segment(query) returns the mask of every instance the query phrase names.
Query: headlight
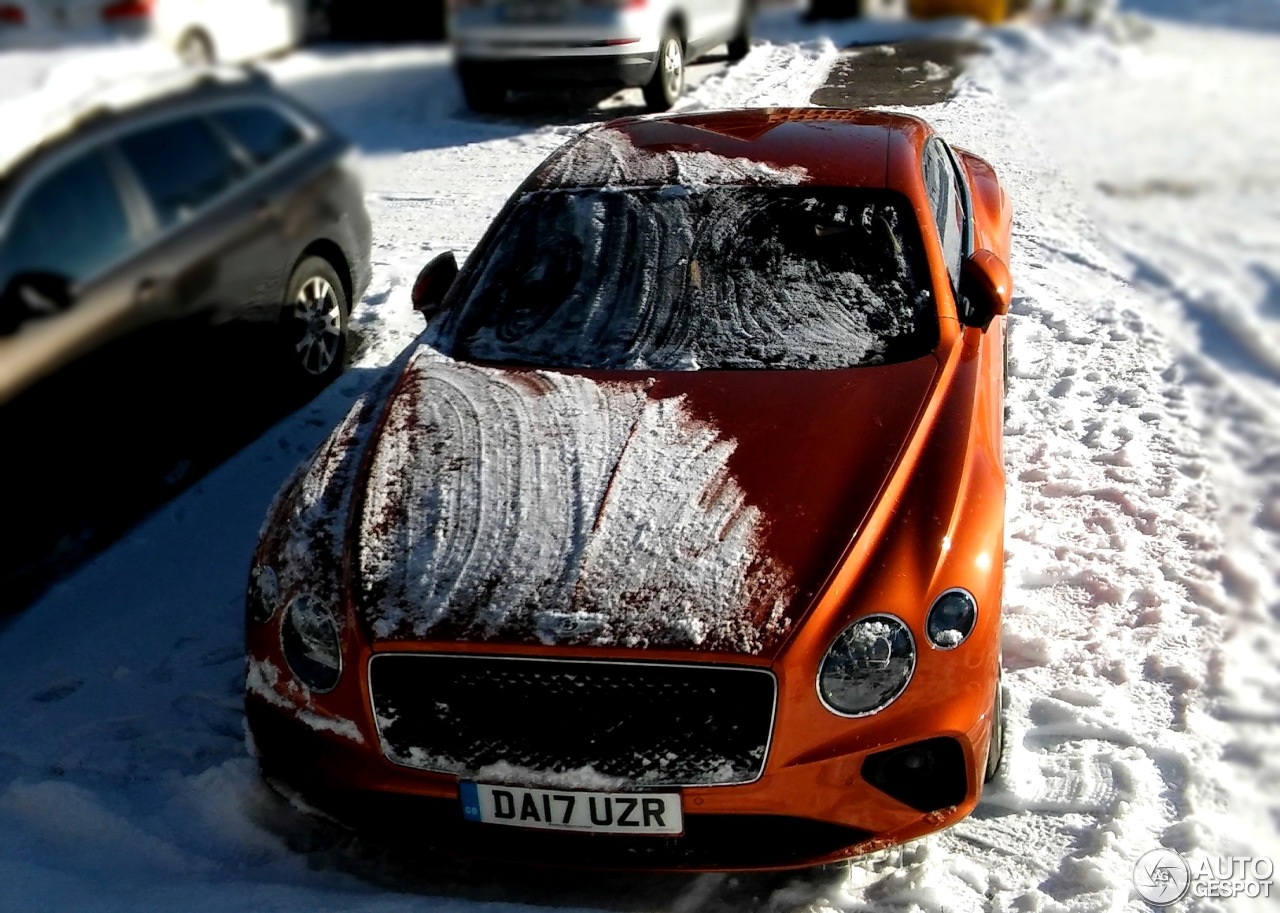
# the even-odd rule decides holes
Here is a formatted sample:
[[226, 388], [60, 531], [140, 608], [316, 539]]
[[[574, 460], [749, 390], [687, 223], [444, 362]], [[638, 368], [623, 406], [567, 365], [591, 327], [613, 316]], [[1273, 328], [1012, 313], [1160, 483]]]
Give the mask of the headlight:
[[313, 692], [328, 692], [337, 684], [341, 671], [341, 655], [338, 628], [332, 613], [323, 601], [311, 594], [301, 594], [290, 602], [281, 624], [281, 645], [286, 660], [294, 675]]
[[901, 694], [911, 679], [916, 659], [914, 641], [906, 624], [892, 615], [878, 614], [861, 618], [844, 630], [829, 648], [819, 671], [818, 686], [820, 697], [831, 712], [846, 716], [865, 716], [881, 710]]
[[977, 605], [973, 596], [964, 589], [953, 589], [945, 592], [937, 598], [928, 613], [926, 623], [926, 633], [932, 644], [941, 650], [950, 650], [960, 645], [971, 633], [976, 623]]
[[264, 623], [270, 620], [278, 604], [279, 592], [277, 576], [270, 566], [257, 566], [252, 569], [247, 595], [247, 603], [250, 616], [255, 622]]

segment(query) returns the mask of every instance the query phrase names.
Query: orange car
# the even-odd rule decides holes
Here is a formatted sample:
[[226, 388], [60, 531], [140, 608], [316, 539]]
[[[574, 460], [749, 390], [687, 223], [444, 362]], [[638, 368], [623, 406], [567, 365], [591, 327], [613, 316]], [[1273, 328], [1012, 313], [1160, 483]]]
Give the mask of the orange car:
[[918, 837], [964, 818], [998, 765], [1002, 744], [999, 646], [1004, 508], [1002, 441], [1010, 206], [990, 165], [948, 145], [921, 119], [879, 112], [795, 109], [732, 111], [618, 120], [583, 134], [554, 153], [516, 192], [459, 274], [451, 253], [427, 264], [413, 293], [429, 329], [392, 389], [365, 396], [276, 499], [252, 562], [247, 604], [247, 716], [263, 772], [336, 818], [373, 833], [456, 854], [605, 868], [700, 869], [788, 868], [826, 863]]
[[908, 0], [907, 9], [910, 16], [917, 18], [931, 18], [951, 16], [970, 16], [988, 24], [997, 24], [1005, 21], [1015, 13], [1023, 11], [1029, 4], [1024, 0]]

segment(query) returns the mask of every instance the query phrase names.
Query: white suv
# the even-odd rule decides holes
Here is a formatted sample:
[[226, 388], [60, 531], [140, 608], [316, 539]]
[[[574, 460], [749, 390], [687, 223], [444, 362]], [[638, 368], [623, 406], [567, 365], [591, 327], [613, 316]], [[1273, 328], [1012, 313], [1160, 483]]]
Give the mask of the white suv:
[[500, 108], [509, 89], [592, 84], [642, 87], [650, 110], [667, 110], [684, 90], [684, 64], [724, 43], [732, 60], [744, 57], [749, 48], [753, 0], [454, 0], [450, 21], [457, 70], [468, 106], [478, 111]]
[[303, 41], [308, 18], [308, 0], [0, 0], [0, 48], [63, 43], [71, 39], [122, 35], [153, 38], [176, 52], [185, 62], [203, 64], [217, 61], [240, 62], [293, 48]]

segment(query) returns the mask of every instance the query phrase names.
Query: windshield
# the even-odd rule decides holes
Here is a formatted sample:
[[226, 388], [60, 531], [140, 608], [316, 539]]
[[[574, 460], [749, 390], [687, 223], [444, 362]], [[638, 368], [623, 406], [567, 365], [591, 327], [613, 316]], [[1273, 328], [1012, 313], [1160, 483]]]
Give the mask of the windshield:
[[441, 346], [454, 357], [491, 363], [571, 368], [662, 370], [769, 368], [844, 368], [907, 360], [931, 352], [937, 341], [937, 322], [917, 225], [907, 199], [887, 191], [750, 186], [691, 190], [683, 187], [561, 190], [530, 193], [520, 200], [466, 279], [456, 306], [441, 324]]

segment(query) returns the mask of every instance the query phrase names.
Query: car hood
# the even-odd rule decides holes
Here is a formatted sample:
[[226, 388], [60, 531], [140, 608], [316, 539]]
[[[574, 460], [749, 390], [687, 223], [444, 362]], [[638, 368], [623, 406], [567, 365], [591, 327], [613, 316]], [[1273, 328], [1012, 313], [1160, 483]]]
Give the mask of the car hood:
[[350, 595], [373, 641], [453, 641], [687, 649], [758, 655], [775, 652], [804, 615], [874, 505], [913, 429], [939, 372], [933, 356], [897, 365], [834, 371], [562, 372], [487, 367], [453, 362], [424, 349], [411, 362], [387, 404], [365, 460], [347, 529]]

